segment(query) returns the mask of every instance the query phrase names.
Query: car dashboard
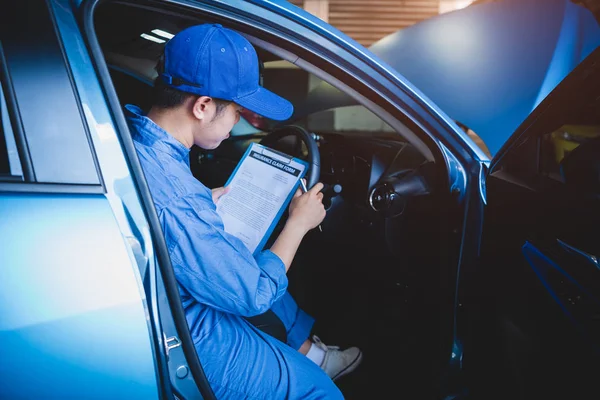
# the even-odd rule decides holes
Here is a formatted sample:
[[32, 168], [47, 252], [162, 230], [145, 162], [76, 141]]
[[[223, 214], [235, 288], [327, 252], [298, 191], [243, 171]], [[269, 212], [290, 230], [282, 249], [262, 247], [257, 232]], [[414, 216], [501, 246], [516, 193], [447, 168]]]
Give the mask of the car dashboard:
[[409, 171], [417, 169], [427, 160], [407, 142], [356, 136], [348, 136], [337, 134], [317, 134], [321, 159], [321, 180], [328, 185], [340, 184], [349, 200], [360, 203], [369, 204], [369, 194], [377, 185], [387, 180], [391, 180]]
[[[405, 141], [386, 138], [377, 138], [370, 134], [347, 134], [319, 132], [313, 135], [318, 144], [320, 156], [320, 180], [328, 187], [337, 186], [338, 193], [329, 190], [329, 194], [339, 197], [359, 208], [369, 208], [374, 212], [390, 216], [388, 208], [392, 207], [395, 199], [401, 196], [407, 197], [428, 192], [433, 178], [430, 164], [415, 148]], [[210, 187], [222, 186], [233, 171], [248, 145], [252, 142], [259, 141], [261, 136], [248, 138], [233, 138], [223, 142], [219, 148], [213, 151], [192, 150], [192, 169], [196, 177]], [[278, 141], [274, 149], [301, 158], [306, 155], [292, 136]], [[414, 181], [416, 175], [422, 184], [422, 190], [415, 192], [413, 188], [402, 187], [402, 182], [408, 179]]]

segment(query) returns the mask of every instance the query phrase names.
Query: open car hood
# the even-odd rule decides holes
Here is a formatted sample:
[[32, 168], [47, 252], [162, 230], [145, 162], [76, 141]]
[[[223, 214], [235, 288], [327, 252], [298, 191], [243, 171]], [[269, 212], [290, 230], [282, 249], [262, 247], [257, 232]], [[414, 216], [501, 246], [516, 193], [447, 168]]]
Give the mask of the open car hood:
[[[590, 11], [567, 0], [504, 0], [474, 6], [432, 18], [392, 34], [373, 44], [370, 49], [374, 54], [394, 68], [453, 119], [473, 130], [484, 142], [493, 156], [523, 121], [557, 84], [582, 60], [600, 44], [600, 28]], [[314, 111], [323, 110], [355, 103], [352, 99], [327, 84], [321, 84], [309, 93], [306, 104]]]

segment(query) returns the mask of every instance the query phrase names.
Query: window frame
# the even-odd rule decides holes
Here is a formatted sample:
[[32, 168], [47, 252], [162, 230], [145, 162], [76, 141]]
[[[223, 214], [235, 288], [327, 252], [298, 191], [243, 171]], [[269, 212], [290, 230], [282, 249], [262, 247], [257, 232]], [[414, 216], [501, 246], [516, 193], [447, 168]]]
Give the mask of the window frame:
[[8, 122], [12, 129], [12, 133], [14, 137], [21, 166], [22, 172], [22, 176], [13, 176], [15, 175], [6, 176], [0, 175], [0, 182], [34, 182], [35, 180], [31, 159], [27, 143], [24, 133], [19, 111], [7, 64], [5, 57], [2, 40], [0, 40], [0, 84], [2, 89], [0, 93], [4, 98], [9, 118]]
[[[535, 156], [536, 164], [532, 170], [539, 176], [542, 171], [539, 162], [541, 154], [540, 143], [542, 136], [552, 132], [563, 125], [566, 114], [571, 112], [585, 102], [582, 98], [587, 96], [588, 100], [594, 94], [590, 92], [600, 86], [600, 78], [597, 82], [589, 80], [598, 73], [600, 62], [600, 47], [598, 47], [568, 74], [532, 112], [510, 137], [493, 158], [489, 168], [490, 173], [496, 172], [510, 164], [511, 157], [520, 156], [527, 146], [535, 146], [535, 154], [530, 150], [530, 154]], [[581, 94], [574, 100], [571, 96], [574, 92]]]
[[[19, 44], [15, 41], [19, 32], [28, 28], [24, 26], [17, 28], [14, 37], [6, 34], [9, 29], [14, 29], [17, 22], [9, 24], [1, 34], [0, 43], [0, 79], [22, 169], [22, 177], [0, 176], [0, 192], [101, 194], [105, 193], [104, 184], [93, 145], [85, 121], [81, 103], [74, 85], [72, 74], [67, 61], [62, 41], [57, 31], [55, 18], [46, 0], [38, 0], [29, 6], [32, 11], [38, 13], [37, 18], [47, 19], [48, 26], [44, 27], [48, 35], [55, 35], [49, 40], [56, 41], [52, 55], [55, 57], [44, 64], [35, 65], [35, 71], [42, 73], [45, 68], [58, 68], [61, 74], [61, 85], [68, 81], [68, 86], [63, 86], [64, 95], [68, 97], [71, 109], [61, 109], [61, 119], [69, 122], [69, 128], [82, 128], [67, 132], [64, 140], [68, 141], [82, 133], [85, 138], [77, 137], [78, 142], [71, 148], [52, 157], [45, 157], [46, 153], [38, 150], [38, 155], [31, 152], [31, 135], [26, 132], [23, 109], [33, 106], [33, 101], [22, 92], [16, 83], [14, 73], [15, 59], [11, 60], [9, 48]], [[88, 172], [79, 182], [66, 175], [55, 175], [56, 179], [50, 174], [46, 173], [46, 179], [42, 180], [36, 173], [36, 168], [43, 170], [52, 163], [60, 164], [62, 159], [71, 154], [71, 167], [75, 167], [84, 162]], [[83, 149], [89, 152], [89, 157], [81, 157], [76, 153]], [[8, 15], [18, 15], [18, 9]], [[73, 104], [78, 112], [72, 112]], [[26, 48], [25, 52], [33, 51]]]
[[23, 179], [23, 170], [19, 156], [13, 129], [8, 110], [8, 106], [5, 99], [4, 92], [0, 84], [0, 122], [2, 125], [0, 136], [0, 152], [7, 155], [5, 159], [0, 158], [3, 163], [1, 176], [8, 180], [15, 179], [22, 181]]
[[488, 177], [493, 177], [514, 183], [533, 191], [559, 191], [566, 187], [566, 183], [562, 177], [546, 170], [544, 163], [546, 156], [543, 142], [545, 137], [565, 125], [573, 123], [571, 116], [578, 113], [579, 107], [589, 103], [591, 99], [596, 98], [600, 87], [600, 47], [597, 47], [564, 78], [533, 111], [517, 129], [497, 153], [490, 165]]

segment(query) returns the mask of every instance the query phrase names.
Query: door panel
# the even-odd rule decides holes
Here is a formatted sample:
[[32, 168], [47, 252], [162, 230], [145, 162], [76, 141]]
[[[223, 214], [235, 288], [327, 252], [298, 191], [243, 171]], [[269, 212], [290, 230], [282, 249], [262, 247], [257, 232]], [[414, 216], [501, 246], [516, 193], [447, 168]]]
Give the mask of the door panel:
[[[75, 80], [93, 90], [93, 69], [90, 62], [78, 63], [88, 79], [73, 75], [65, 62], [65, 44], [56, 37], [55, 20], [48, 2], [41, 0], [20, 2], [0, 15], [2, 51], [0, 75], [6, 106], [10, 120], [20, 160], [23, 164], [23, 179], [0, 178], [0, 324], [0, 398], [159, 398], [155, 354], [146, 302], [134, 252], [126, 238], [134, 233], [116, 218], [124, 219], [114, 206], [121, 201], [139, 206], [120, 183], [131, 179], [115, 134], [95, 110], [98, 103], [81, 101], [73, 84]], [[80, 45], [68, 50], [83, 57], [85, 46]], [[87, 129], [84, 113], [94, 121], [93, 129]], [[50, 113], [37, 113], [41, 101]], [[103, 96], [99, 86], [94, 93]], [[103, 161], [98, 164], [97, 149]], [[77, 26], [69, 37], [78, 32]]]
[[132, 266], [132, 261], [107, 201], [103, 195], [27, 194], [0, 193], [0, 244], [0, 316], [0, 398], [130, 398], [149, 399], [158, 397], [152, 349], [146, 321], [147, 317]]
[[600, 392], [595, 383], [600, 370], [600, 274], [595, 256], [600, 254], [600, 189], [600, 176], [597, 171], [600, 154], [600, 106], [597, 95], [600, 89], [600, 78], [597, 61], [600, 57], [598, 49], [562, 83], [536, 110], [497, 160], [492, 163], [492, 172], [486, 181], [488, 192], [479, 271], [471, 292], [471, 338], [468, 364], [473, 398], [571, 398], [575, 399], [598, 398]]
[[[600, 272], [581, 260], [579, 254], [573, 254], [572, 251], [567, 252], [558, 244], [552, 248], [541, 250], [529, 242], [526, 242], [522, 249], [525, 258], [556, 305], [567, 319], [569, 327], [581, 334], [583, 339], [590, 345], [592, 351], [597, 351], [599, 334], [600, 310], [597, 298], [594, 294], [597, 290], [597, 284]], [[571, 272], [567, 272], [564, 268], [568, 268]]]
[[[600, 202], [589, 204], [570, 192], [552, 191], [548, 192], [517, 188], [495, 192], [497, 188], [510, 184], [491, 178], [488, 183], [489, 194], [478, 293], [477, 324], [472, 333], [477, 352], [475, 365], [486, 367], [477, 374], [476, 398], [502, 398], [539, 398], [558, 395], [568, 398], [586, 398], [596, 392], [594, 375], [600, 372], [600, 360], [598, 356], [600, 303], [598, 303], [600, 270], [573, 249], [596, 255], [600, 247], [592, 227], [600, 224]], [[569, 243], [569, 251], [560, 243]]]

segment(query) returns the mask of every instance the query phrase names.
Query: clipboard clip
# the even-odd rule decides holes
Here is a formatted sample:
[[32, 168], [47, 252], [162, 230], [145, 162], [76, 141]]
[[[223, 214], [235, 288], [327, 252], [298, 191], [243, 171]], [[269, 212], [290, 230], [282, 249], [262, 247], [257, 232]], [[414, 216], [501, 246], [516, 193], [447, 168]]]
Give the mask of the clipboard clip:
[[288, 165], [292, 163], [293, 159], [293, 158], [286, 154], [270, 148], [268, 148], [259, 144], [258, 145], [257, 150], [261, 150], [258, 152], [262, 155], [273, 158], [273, 156], [269, 154], [264, 154], [265, 151], [269, 153], [271, 153], [279, 158], [281, 158], [284, 160], [277, 160]]

